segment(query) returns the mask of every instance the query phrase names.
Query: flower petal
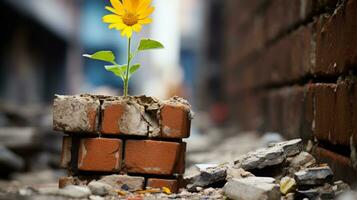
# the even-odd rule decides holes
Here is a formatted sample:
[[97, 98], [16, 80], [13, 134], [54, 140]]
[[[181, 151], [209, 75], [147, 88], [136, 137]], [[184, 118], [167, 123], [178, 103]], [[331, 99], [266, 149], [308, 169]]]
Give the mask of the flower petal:
[[115, 14], [120, 15], [120, 16], [125, 14], [125, 11], [123, 10], [119, 12], [119, 11], [111, 7], [107, 6], [106, 5], [105, 9]]
[[103, 22], [106, 23], [117, 23], [122, 22], [122, 18], [120, 16], [113, 14], [108, 14], [110, 15], [105, 15], [103, 18]]
[[122, 3], [118, 0], [110, 0], [111, 3], [115, 10], [120, 13], [124, 13], [124, 11], [125, 11]]
[[140, 0], [131, 0], [130, 3], [131, 1], [131, 6], [132, 10], [131, 11], [135, 13], [136, 12], [139, 5], [140, 4]]
[[121, 34], [122, 36], [126, 36], [127, 38], [131, 38], [133, 30], [132, 27], [128, 26], [122, 30]]
[[137, 9], [137, 12], [139, 12], [149, 7], [152, 1], [153, 0], [141, 0], [141, 1]]
[[111, 24], [109, 25], [109, 29], [111, 29], [115, 28], [117, 30], [122, 30], [127, 27], [125, 24], [121, 23], [114, 23], [116, 24]]
[[151, 14], [152, 14], [155, 9], [154, 7], [149, 7], [151, 8], [148, 8], [144, 10], [143, 10], [140, 12], [138, 12], [139, 18], [139, 19], [143, 19], [147, 17]]
[[153, 23], [152, 22], [152, 18], [144, 18], [146, 19], [141, 19], [137, 22], [142, 25], [147, 24]]
[[131, 12], [132, 10], [131, 4], [131, 0], [123, 0], [122, 3], [123, 1], [123, 6], [125, 10]]
[[136, 32], [140, 32], [142, 28], [142, 25], [140, 24], [136, 24], [132, 26], [132, 29]]

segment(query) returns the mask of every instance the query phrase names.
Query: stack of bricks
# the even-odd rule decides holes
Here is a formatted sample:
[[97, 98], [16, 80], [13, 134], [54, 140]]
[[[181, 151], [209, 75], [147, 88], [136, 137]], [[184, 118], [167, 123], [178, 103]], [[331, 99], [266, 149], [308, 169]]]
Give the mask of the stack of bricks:
[[[174, 97], [166, 101], [161, 101], [147, 96], [133, 97], [116, 97], [85, 95], [55, 97], [53, 110], [53, 118], [54, 130], [64, 132], [61, 161], [61, 167], [68, 169], [69, 177], [85, 177], [89, 180], [102, 175], [119, 174], [133, 176], [143, 181], [142, 187], [159, 188], [165, 187], [176, 193], [182, 184], [182, 176], [185, 170], [185, 161], [186, 143], [181, 139], [188, 138], [190, 134], [190, 125], [192, 114], [189, 103], [179, 97]], [[60, 179], [60, 184], [66, 181], [68, 177]]]

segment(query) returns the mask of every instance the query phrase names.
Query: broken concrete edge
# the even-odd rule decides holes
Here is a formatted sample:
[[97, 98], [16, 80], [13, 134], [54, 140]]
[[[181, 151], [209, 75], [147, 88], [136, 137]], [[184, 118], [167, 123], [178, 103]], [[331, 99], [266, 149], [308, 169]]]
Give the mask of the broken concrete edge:
[[[55, 95], [53, 106], [53, 120], [54, 130], [58, 131], [62, 131], [70, 133], [101, 134], [116, 135], [120, 134], [158, 138], [166, 138], [179, 139], [189, 137], [189, 133], [179, 137], [175, 136], [171, 137], [162, 134], [163, 126], [162, 122], [161, 109], [166, 105], [173, 106], [183, 110], [188, 113], [188, 128], [194, 116], [194, 114], [188, 101], [180, 97], [176, 96], [164, 101], [158, 100], [157, 98], [143, 95], [141, 96], [109, 96], [99, 95], [82, 94], [78, 95]], [[128, 107], [132, 106], [135, 111], [139, 113], [140, 117], [136, 116], [137, 126], [136, 128], [131, 122], [126, 123], [125, 118], [132, 113], [125, 112], [118, 124], [121, 130], [113, 131], [112, 130], [108, 133], [103, 133], [102, 126], [104, 112], [107, 107], [114, 104], [119, 104]], [[140, 131], [136, 130], [138, 127]]]
[[75, 96], [70, 96], [56, 95], [53, 104], [53, 125], [54, 130], [62, 131], [75, 132], [96, 132], [97, 128], [98, 120], [98, 116], [100, 104], [100, 101], [92, 98], [88, 96], [83, 96], [79, 95]]

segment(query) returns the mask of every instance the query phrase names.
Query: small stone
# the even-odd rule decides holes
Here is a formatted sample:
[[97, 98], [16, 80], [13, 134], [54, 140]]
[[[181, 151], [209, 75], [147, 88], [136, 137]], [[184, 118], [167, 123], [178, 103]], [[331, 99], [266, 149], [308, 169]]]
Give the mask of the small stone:
[[280, 189], [281, 193], [285, 195], [295, 190], [296, 186], [296, 182], [295, 179], [289, 177], [285, 177], [281, 179], [280, 184]]
[[312, 199], [316, 199], [331, 200], [335, 199], [335, 194], [333, 190], [332, 189], [331, 185], [327, 184], [324, 186], [306, 190], [297, 190], [297, 198], [300, 199], [305, 198]]
[[105, 200], [105, 198], [101, 197], [102, 196], [90, 195], [89, 198], [91, 200]]
[[103, 176], [99, 181], [107, 184], [111, 186], [114, 190], [118, 190], [135, 191], [142, 190], [144, 187], [144, 177], [133, 176], [121, 175], [111, 175], [109, 176]]
[[318, 189], [311, 189], [307, 190], [298, 190], [296, 191], [296, 195], [298, 199], [305, 199], [303, 198], [312, 199], [317, 199], [319, 197], [319, 193]]
[[89, 188], [85, 186], [80, 186], [70, 185], [63, 188], [64, 189], [59, 189], [54, 187], [44, 188], [39, 188], [38, 190], [39, 194], [46, 195], [62, 196], [70, 198], [87, 198], [90, 194], [91, 196], [91, 192]]
[[357, 198], [357, 191], [350, 191], [345, 193], [344, 193], [337, 198], [337, 200], [356, 200]]
[[288, 141], [272, 144], [267, 148], [262, 148], [255, 151], [250, 152], [240, 157], [235, 163], [236, 167], [240, 167], [246, 170], [262, 169], [266, 167], [271, 166], [278, 165], [284, 162], [287, 157], [293, 156], [301, 152], [303, 148], [303, 144], [301, 139], [297, 139]]
[[334, 184], [332, 188], [334, 191], [336, 195], [338, 195], [348, 191], [351, 189], [349, 185], [340, 180], [341, 181], [338, 181], [334, 182]]
[[293, 193], [290, 193], [286, 194], [283, 198], [282, 196], [282, 200], [295, 200], [295, 194]]
[[332, 182], [333, 174], [332, 170], [327, 166], [323, 167], [309, 168], [295, 173], [295, 181], [296, 179], [298, 185], [301, 186], [306, 186], [323, 185], [323, 184]]
[[293, 156], [299, 153], [303, 150], [303, 144], [302, 139], [294, 139], [292, 140], [286, 141], [284, 142], [276, 143], [271, 146], [275, 147], [279, 147], [283, 148], [284, 152], [287, 157]]
[[202, 187], [204, 188], [212, 184], [217, 183], [223, 181], [225, 181], [227, 174], [227, 166], [220, 166], [216, 168], [208, 168], [205, 170], [200, 171], [199, 173], [191, 177], [185, 178], [188, 184], [187, 185], [187, 189], [190, 191], [196, 191], [196, 187]]
[[289, 167], [296, 169], [306, 168], [312, 166], [316, 164], [316, 159], [310, 154], [306, 152], [301, 152], [301, 153], [297, 155], [290, 160], [289, 161], [290, 164]]
[[226, 183], [223, 189], [224, 193], [228, 198], [236, 200], [273, 200], [280, 199], [281, 195], [279, 189], [279, 185], [274, 183], [275, 179], [267, 177], [248, 177], [241, 179], [232, 179]]
[[89, 189], [91, 190], [92, 194], [96, 195], [103, 196], [107, 195], [109, 192], [113, 190], [113, 187], [110, 185], [106, 183], [97, 181], [91, 181], [88, 185]]
[[254, 176], [253, 174], [241, 168], [237, 168], [231, 167], [227, 169], [227, 175], [226, 180], [229, 180], [235, 178], [245, 178], [247, 177]]
[[237, 168], [243, 168], [244, 170], [248, 170], [261, 169], [270, 166], [281, 164], [285, 159], [285, 155], [283, 149], [281, 148], [269, 147], [271, 148], [262, 148], [252, 152], [250, 152], [246, 154], [239, 158], [239, 160], [235, 162]]

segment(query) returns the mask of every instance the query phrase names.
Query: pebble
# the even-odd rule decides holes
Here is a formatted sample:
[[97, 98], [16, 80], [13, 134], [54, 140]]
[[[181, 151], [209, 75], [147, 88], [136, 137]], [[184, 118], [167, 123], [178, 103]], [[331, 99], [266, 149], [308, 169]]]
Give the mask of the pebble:
[[107, 195], [109, 192], [113, 190], [113, 187], [110, 185], [106, 183], [98, 181], [91, 181], [88, 185], [89, 189], [91, 190], [92, 194], [96, 195], [103, 196]]
[[296, 187], [296, 183], [295, 179], [289, 177], [285, 177], [281, 179], [280, 184], [280, 189], [281, 193], [285, 195], [289, 193], [294, 191]]
[[333, 173], [329, 166], [326, 166], [322, 167], [308, 168], [295, 173], [295, 181], [296, 179], [298, 185], [301, 186], [306, 186], [323, 185], [323, 184], [332, 182], [333, 174]]
[[260, 199], [269, 200], [273, 200], [280, 199], [281, 195], [279, 189], [279, 185], [274, 183], [275, 179], [268, 177], [248, 177], [241, 179], [233, 179], [227, 182], [224, 187], [223, 190], [224, 193], [228, 198], [238, 200], [262, 200]]

